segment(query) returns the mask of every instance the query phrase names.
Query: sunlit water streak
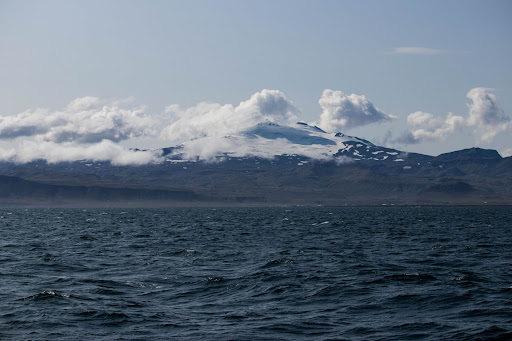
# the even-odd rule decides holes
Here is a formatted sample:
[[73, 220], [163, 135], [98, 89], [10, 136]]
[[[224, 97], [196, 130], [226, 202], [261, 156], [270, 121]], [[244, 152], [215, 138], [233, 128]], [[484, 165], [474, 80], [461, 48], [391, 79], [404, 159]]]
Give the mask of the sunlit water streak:
[[448, 339], [512, 339], [512, 209], [507, 207], [385, 207], [378, 208], [264, 208], [212, 209], [86, 209], [0, 209], [0, 339], [150, 340], [181, 339], [389, 339]]

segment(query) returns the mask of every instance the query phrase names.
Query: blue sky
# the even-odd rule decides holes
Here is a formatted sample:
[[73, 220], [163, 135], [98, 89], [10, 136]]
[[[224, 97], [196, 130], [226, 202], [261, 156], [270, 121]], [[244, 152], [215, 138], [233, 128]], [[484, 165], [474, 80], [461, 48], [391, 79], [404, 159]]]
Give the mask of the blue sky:
[[[131, 100], [131, 106], [144, 106], [144, 114], [166, 119], [165, 108], [174, 103], [186, 108], [205, 101], [236, 106], [264, 88], [279, 90], [300, 110], [299, 118], [307, 122], [318, 122], [323, 109], [318, 102], [325, 88], [363, 96], [377, 108], [395, 119], [349, 127], [345, 132], [402, 149], [436, 155], [440, 153], [475, 146], [498, 149], [502, 154], [512, 154], [511, 126], [507, 124], [512, 112], [512, 39], [512, 1], [267, 1], [0, 1], [0, 117], [15, 116], [29, 109], [45, 108], [51, 113], [66, 107], [73, 99], [91, 96], [107, 101]], [[490, 96], [501, 112], [500, 128], [484, 139], [478, 129], [492, 129], [470, 120], [468, 104], [475, 104], [465, 95], [474, 88], [486, 88], [481, 95]], [[409, 115], [419, 111], [430, 114], [427, 128], [436, 133], [407, 142], [406, 135], [421, 128], [424, 120], [411, 127]], [[169, 142], [155, 136], [124, 140], [125, 145], [144, 144], [151, 147], [165, 146]], [[445, 121], [449, 112], [462, 118], [461, 125], [447, 127]]]

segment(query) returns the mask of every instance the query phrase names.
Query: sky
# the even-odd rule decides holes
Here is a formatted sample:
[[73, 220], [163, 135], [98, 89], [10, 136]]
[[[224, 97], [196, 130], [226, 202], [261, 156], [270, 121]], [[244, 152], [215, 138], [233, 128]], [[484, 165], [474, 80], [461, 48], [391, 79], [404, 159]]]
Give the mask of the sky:
[[0, 159], [24, 162], [40, 157], [53, 161], [99, 155], [119, 163], [144, 163], [154, 159], [154, 155], [135, 155], [127, 147], [156, 148], [170, 146], [200, 134], [235, 133], [260, 119], [282, 122], [294, 119], [317, 125], [328, 132], [342, 131], [389, 147], [432, 155], [475, 146], [496, 149], [504, 156], [512, 155], [512, 20], [512, 2], [495, 0], [477, 1], [324, 1], [275, 0], [271, 1], [0, 1]]

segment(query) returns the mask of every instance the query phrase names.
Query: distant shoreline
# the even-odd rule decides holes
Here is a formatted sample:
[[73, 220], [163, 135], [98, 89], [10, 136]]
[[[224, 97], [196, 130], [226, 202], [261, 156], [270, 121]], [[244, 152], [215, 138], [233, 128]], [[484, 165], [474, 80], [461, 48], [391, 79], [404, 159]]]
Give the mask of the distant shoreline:
[[84, 209], [119, 209], [125, 208], [128, 209], [154, 209], [177, 208], [219, 208], [223, 209], [230, 208], [345, 208], [353, 208], [362, 207], [374, 208], [411, 207], [512, 207], [512, 203], [501, 203], [497, 202], [487, 203], [412, 203], [390, 204], [365, 204], [329, 205], [305, 204], [301, 205], [295, 204], [273, 204], [251, 203], [229, 203], [207, 202], [201, 203], [197, 202], [191, 203], [187, 203], [151, 202], [117, 202], [113, 203], [93, 202], [78, 202], [56, 203], [41, 202], [37, 203], [21, 202], [0, 202], [0, 209], [19, 208], [29, 208]]

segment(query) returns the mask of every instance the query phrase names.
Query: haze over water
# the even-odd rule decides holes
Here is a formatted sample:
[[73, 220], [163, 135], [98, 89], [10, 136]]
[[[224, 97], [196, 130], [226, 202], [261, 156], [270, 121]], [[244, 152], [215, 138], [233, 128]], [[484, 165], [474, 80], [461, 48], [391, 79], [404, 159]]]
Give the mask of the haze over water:
[[347, 339], [425, 339], [429, 340], [506, 339], [512, 337], [512, 232], [512, 210], [508, 207], [403, 207], [330, 208], [301, 208], [177, 209], [0, 209], [0, 274], [0, 338], [8, 340], [33, 339], [127, 340], [206, 339]]

